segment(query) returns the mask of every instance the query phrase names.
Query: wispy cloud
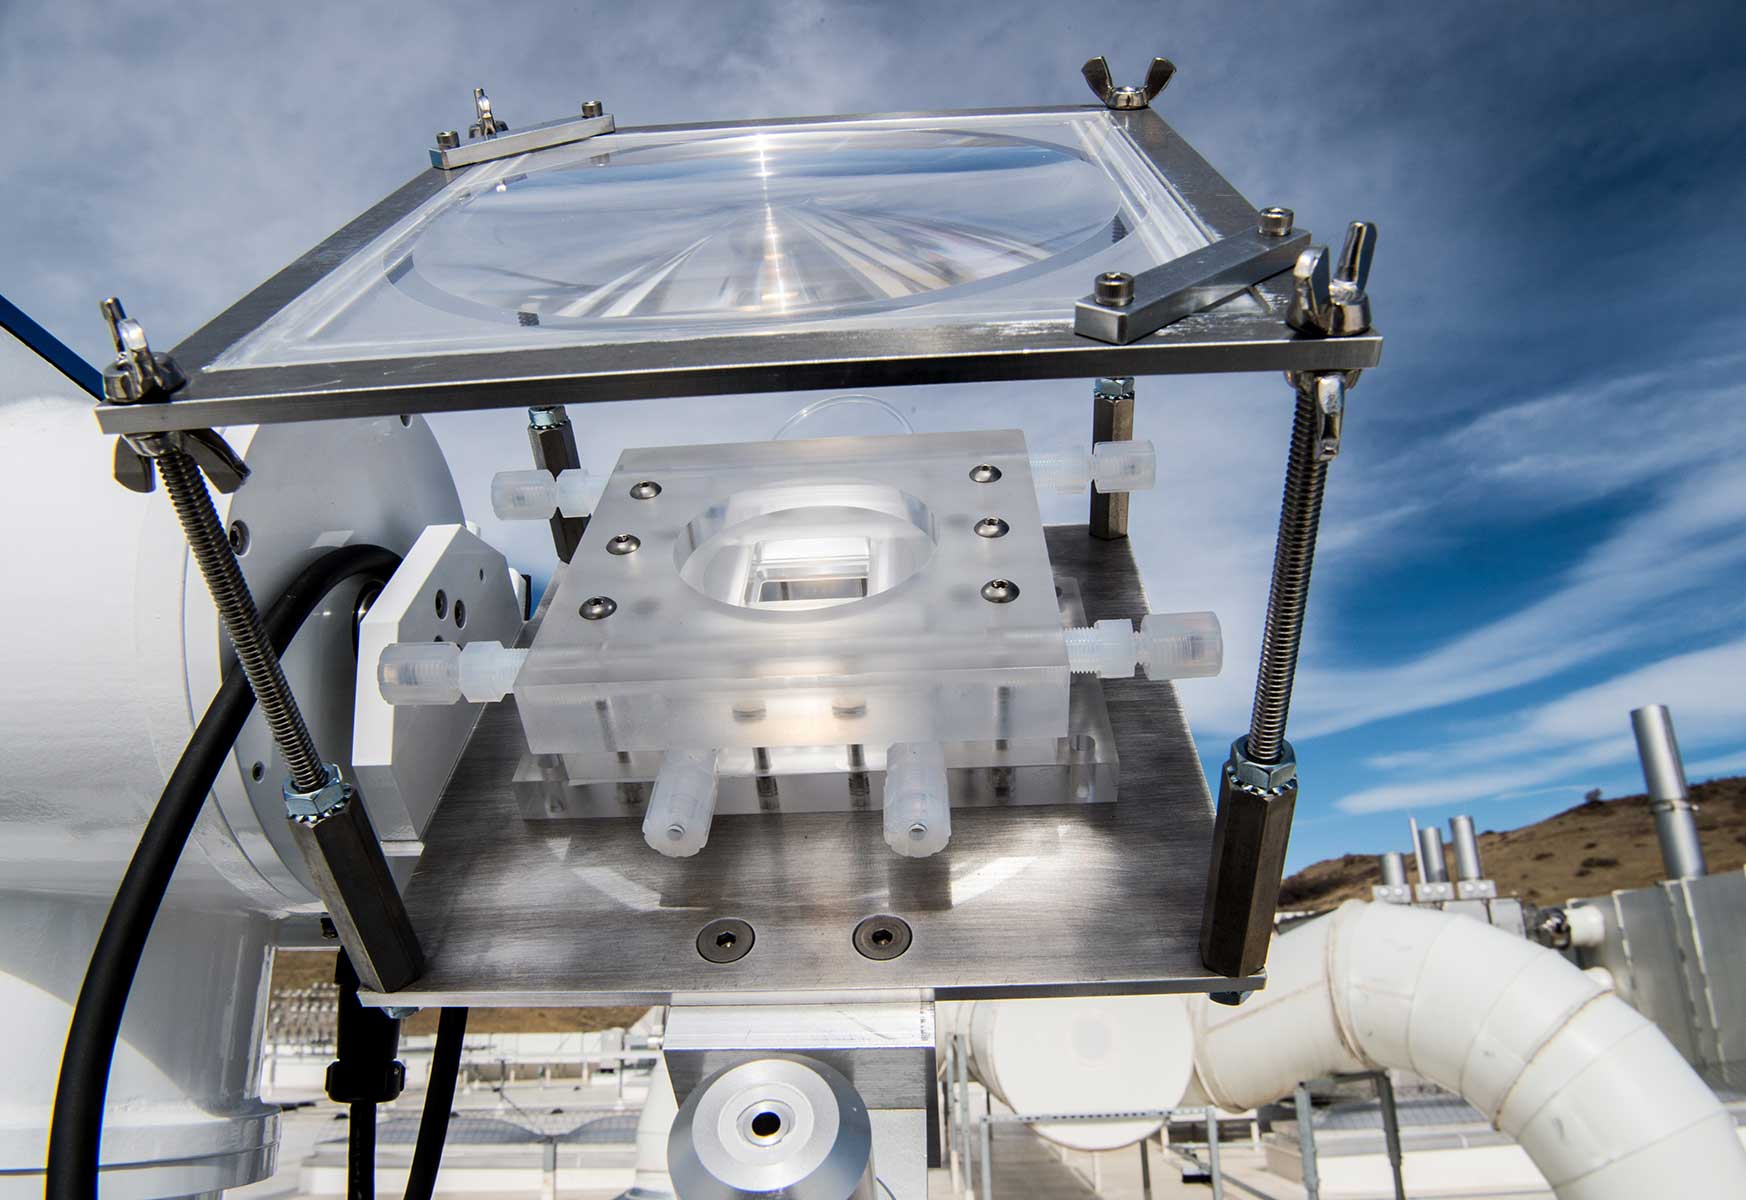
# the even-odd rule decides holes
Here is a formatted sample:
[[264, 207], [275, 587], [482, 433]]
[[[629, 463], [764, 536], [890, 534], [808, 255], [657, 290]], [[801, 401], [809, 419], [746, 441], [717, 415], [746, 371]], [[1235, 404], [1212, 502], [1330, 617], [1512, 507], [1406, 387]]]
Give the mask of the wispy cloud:
[[[1512, 716], [1509, 731], [1459, 741], [1438, 749], [1374, 757], [1368, 764], [1380, 774], [1411, 781], [1360, 790], [1341, 799], [1336, 806], [1346, 813], [1364, 813], [1484, 801], [1575, 776], [1592, 767], [1631, 760], [1636, 750], [1624, 714], [1647, 703], [1668, 702], [1673, 708], [1677, 731], [1687, 749], [1746, 737], [1746, 636], [1716, 646], [1667, 658]], [[1717, 773], [1746, 764], [1746, 753], [1695, 764], [1692, 774]]]

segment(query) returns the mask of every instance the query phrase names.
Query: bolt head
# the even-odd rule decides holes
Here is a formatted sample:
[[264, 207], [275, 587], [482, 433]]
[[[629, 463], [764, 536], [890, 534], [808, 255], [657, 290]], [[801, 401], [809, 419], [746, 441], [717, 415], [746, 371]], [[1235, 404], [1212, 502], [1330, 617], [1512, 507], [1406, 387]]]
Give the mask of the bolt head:
[[998, 517], [989, 516], [981, 519], [974, 525], [974, 531], [978, 536], [989, 539], [1004, 537], [1009, 531], [1010, 527], [1006, 521]]
[[611, 597], [597, 596], [585, 600], [579, 608], [579, 615], [586, 620], [594, 621], [604, 619], [616, 612], [617, 604]]
[[974, 481], [980, 483], [991, 483], [999, 480], [1002, 476], [1002, 472], [998, 467], [991, 464], [978, 464], [971, 469], [968, 476]]
[[1293, 232], [1295, 216], [1292, 209], [1274, 206], [1262, 209], [1259, 214], [1258, 231], [1263, 235], [1273, 237], [1287, 237]]
[[650, 480], [644, 480], [633, 485], [628, 493], [634, 498], [641, 500], [652, 499], [660, 495], [662, 489], [660, 483]]
[[582, 102], [580, 108], [582, 118], [598, 118], [604, 114], [603, 101], [596, 99]]
[[1094, 282], [1094, 299], [1100, 305], [1106, 307], [1125, 307], [1132, 303], [1134, 296], [1134, 278], [1129, 272], [1111, 272], [1099, 273]]
[[633, 534], [623, 533], [610, 538], [606, 544], [607, 552], [612, 555], [623, 556], [636, 552], [640, 547], [640, 538]]
[[460, 141], [458, 131], [452, 130], [440, 131], [436, 134], [436, 146], [440, 149], [455, 149], [459, 147]]
[[1010, 603], [1018, 598], [1020, 590], [1016, 583], [1005, 579], [994, 579], [985, 583], [981, 589], [981, 597], [992, 603], [1001, 604]]

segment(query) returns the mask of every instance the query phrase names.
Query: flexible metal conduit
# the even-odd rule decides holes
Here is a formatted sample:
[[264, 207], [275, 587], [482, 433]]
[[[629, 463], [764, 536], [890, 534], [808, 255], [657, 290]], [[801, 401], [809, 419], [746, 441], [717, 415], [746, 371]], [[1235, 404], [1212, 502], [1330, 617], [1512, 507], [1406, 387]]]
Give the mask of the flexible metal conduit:
[[1298, 1081], [1343, 1072], [1399, 1068], [1412, 1070], [1459, 1094], [1520, 1144], [1562, 1200], [1621, 1200], [1663, 1195], [1746, 1195], [1746, 1156], [1730, 1114], [1651, 1022], [1556, 953], [1463, 916], [1404, 906], [1353, 902], [1278, 939], [1268, 960], [1268, 986], [1235, 1009], [1198, 1000], [1193, 1007], [1198, 1073], [1213, 1101], [1225, 1109], [1244, 1110], [1291, 1094]]

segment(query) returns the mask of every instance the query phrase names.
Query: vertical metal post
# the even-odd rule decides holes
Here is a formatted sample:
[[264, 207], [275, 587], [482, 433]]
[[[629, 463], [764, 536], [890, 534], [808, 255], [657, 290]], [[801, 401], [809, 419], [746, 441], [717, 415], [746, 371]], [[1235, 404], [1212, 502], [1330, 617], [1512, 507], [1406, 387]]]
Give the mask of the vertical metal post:
[[542, 1200], [557, 1200], [557, 1144], [554, 1138], [544, 1139], [543, 1154]]
[[1418, 834], [1420, 853], [1421, 882], [1425, 884], [1448, 883], [1447, 865], [1440, 827], [1429, 825], [1419, 829]]
[[1463, 882], [1481, 880], [1484, 876], [1475, 827], [1471, 817], [1466, 815], [1458, 815], [1450, 818], [1451, 841], [1454, 852], [1456, 867], [1456, 879]]
[[1264, 634], [1249, 733], [1235, 742], [1221, 775], [1201, 935], [1202, 960], [1209, 969], [1233, 978], [1254, 974], [1265, 964], [1298, 789], [1295, 753], [1284, 738], [1302, 633], [1328, 466], [1339, 451], [1347, 379], [1343, 374], [1293, 374], [1296, 404]]
[[946, 1138], [945, 1143], [953, 1196], [962, 1194], [961, 1164], [959, 1158], [959, 1115], [956, 1102], [956, 1091], [959, 1066], [957, 1036], [953, 1034], [947, 1038], [947, 1072], [943, 1084], [945, 1093], [942, 1116], [946, 1126]]
[[1695, 820], [1696, 806], [1692, 804], [1669, 710], [1663, 705], [1651, 705], [1631, 711], [1631, 719], [1649, 794], [1667, 879], [1700, 878], [1709, 872]]
[[1216, 1108], [1210, 1106], [1205, 1109], [1207, 1128], [1208, 1165], [1211, 1191], [1214, 1200], [1222, 1200], [1223, 1194], [1222, 1172], [1220, 1164], [1220, 1154], [1218, 1117]]
[[1386, 1070], [1375, 1072], [1374, 1079], [1382, 1117], [1387, 1155], [1390, 1163], [1396, 1200], [1406, 1200], [1402, 1153], [1395, 1097], [1391, 1078]]
[[1308, 1083], [1300, 1082], [1295, 1089], [1294, 1099], [1299, 1132], [1301, 1166], [1306, 1200], [1319, 1200], [1319, 1173], [1317, 1168], [1316, 1149], [1313, 1125], [1313, 1111]]
[[1397, 887], [1406, 886], [1408, 882], [1404, 856], [1401, 852], [1386, 852], [1380, 856], [1380, 864], [1382, 884], [1389, 887]]
[[971, 1200], [973, 1183], [971, 1164], [970, 1160], [972, 1151], [969, 1097], [969, 1073], [967, 1047], [964, 1035], [959, 1033], [960, 1051], [960, 1073], [958, 1083], [958, 1113], [964, 1166], [963, 1173], [963, 1194], [966, 1200]]
[[[536, 467], [549, 471], [554, 477], [564, 470], [580, 468], [581, 463], [573, 428], [563, 405], [529, 408], [528, 438]], [[551, 528], [557, 555], [561, 561], [568, 563], [587, 526], [587, 517], [569, 517], [556, 510], [550, 519]]]
[[980, 1133], [980, 1192], [981, 1200], [992, 1200], [992, 1121], [990, 1116], [985, 1115], [979, 1119]]
[[[1094, 388], [1093, 443], [1132, 440], [1134, 425], [1134, 379], [1130, 377], [1107, 377], [1097, 379]], [[1125, 492], [1106, 494], [1099, 492], [1094, 483], [1091, 490], [1089, 525], [1091, 535], [1100, 539], [1115, 540], [1127, 537], [1129, 518], [1129, 494]]]
[[1142, 1138], [1139, 1143], [1142, 1194], [1143, 1200], [1151, 1200], [1152, 1194], [1151, 1172], [1149, 1158], [1149, 1138]]

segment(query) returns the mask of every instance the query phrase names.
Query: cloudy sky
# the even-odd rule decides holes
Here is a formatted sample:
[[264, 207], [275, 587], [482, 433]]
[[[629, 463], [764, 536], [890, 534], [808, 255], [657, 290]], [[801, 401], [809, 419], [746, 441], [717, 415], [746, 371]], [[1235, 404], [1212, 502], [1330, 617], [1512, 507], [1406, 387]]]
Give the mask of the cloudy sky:
[[[1071, 103], [1085, 99], [1078, 64], [1102, 52], [1130, 79], [1158, 52], [1179, 64], [1159, 109], [1256, 204], [1283, 203], [1326, 240], [1358, 216], [1381, 226], [1372, 300], [1388, 346], [1353, 397], [1344, 452], [1332, 470], [1292, 733], [1305, 773], [1291, 863], [1403, 844], [1406, 815], [1433, 822], [1469, 810], [1483, 827], [1509, 827], [1571, 805], [1587, 790], [1640, 791], [1626, 713], [1641, 703], [1670, 703], [1694, 779], [1746, 768], [1746, 367], [1741, 200], [1746, 188], [1746, 23], [1737, 6], [1030, 3], [399, 4], [33, 4], [0, 0], [0, 83], [11, 115], [0, 227], [0, 291], [95, 361], [107, 353], [95, 301], [115, 292], [167, 347], [418, 170], [432, 130], [464, 124], [477, 83], [513, 124], [545, 119], [598, 95], [623, 125], [774, 115]], [[1226, 674], [1182, 688], [1209, 763], [1246, 723], [1292, 397], [1276, 378], [1142, 380], [1137, 432], [1160, 447], [1160, 488], [1135, 500], [1135, 542], [1155, 609], [1216, 608], [1227, 630]], [[1083, 437], [1088, 387], [1071, 382], [892, 393], [919, 429], [1023, 426], [1036, 444]], [[488, 519], [488, 475], [526, 457], [521, 422], [512, 410], [438, 422], [473, 515]], [[671, 441], [671, 407], [612, 404], [587, 411], [586, 465], [605, 473], [622, 447]], [[765, 437], [805, 399], [765, 396], [685, 403], [690, 441]], [[0, 399], [64, 386], [0, 338]], [[550, 552], [530, 531], [493, 529], [540, 576]]]

